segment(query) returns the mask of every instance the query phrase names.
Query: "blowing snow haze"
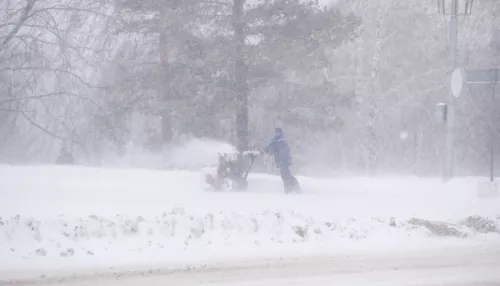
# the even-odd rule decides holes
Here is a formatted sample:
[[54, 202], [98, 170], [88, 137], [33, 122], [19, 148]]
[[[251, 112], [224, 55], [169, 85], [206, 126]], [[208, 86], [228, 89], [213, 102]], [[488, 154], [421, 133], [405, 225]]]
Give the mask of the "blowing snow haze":
[[[284, 128], [294, 156], [294, 167], [297, 172], [323, 172], [360, 174], [389, 173], [439, 176], [442, 172], [445, 150], [444, 125], [435, 119], [435, 104], [447, 101], [450, 69], [448, 47], [449, 17], [439, 14], [436, 1], [321, 1], [317, 3], [305, 1], [134, 1], [130, 0], [74, 1], [29, 0], [25, 1], [3, 1], [0, 15], [2, 39], [0, 77], [0, 161], [8, 163], [53, 163], [62, 154], [70, 154], [77, 164], [118, 164], [110, 159], [128, 156], [129, 149], [166, 157], [171, 150], [195, 137], [226, 142], [236, 147], [264, 147], [276, 126]], [[489, 110], [499, 104], [491, 102], [489, 85], [475, 85], [464, 89], [456, 107], [455, 154], [455, 171], [457, 175], [487, 175], [489, 160], [490, 123], [499, 122], [498, 115], [491, 119]], [[498, 2], [485, 0], [474, 2], [473, 14], [459, 18], [458, 58], [460, 66], [477, 68], [498, 66], [497, 18]], [[406, 131], [407, 137], [403, 140], [399, 135]]]

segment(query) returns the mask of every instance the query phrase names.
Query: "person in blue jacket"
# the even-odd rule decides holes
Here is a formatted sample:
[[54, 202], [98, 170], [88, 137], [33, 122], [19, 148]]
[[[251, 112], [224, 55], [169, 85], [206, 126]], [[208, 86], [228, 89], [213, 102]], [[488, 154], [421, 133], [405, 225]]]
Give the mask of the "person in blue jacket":
[[280, 174], [284, 184], [285, 192], [290, 192], [299, 189], [299, 185], [297, 179], [291, 174], [290, 167], [292, 163], [292, 160], [289, 146], [284, 137], [284, 131], [280, 128], [275, 128], [275, 135], [272, 140], [270, 144], [266, 146], [263, 150], [264, 153], [269, 154], [273, 156], [277, 167], [280, 169]]

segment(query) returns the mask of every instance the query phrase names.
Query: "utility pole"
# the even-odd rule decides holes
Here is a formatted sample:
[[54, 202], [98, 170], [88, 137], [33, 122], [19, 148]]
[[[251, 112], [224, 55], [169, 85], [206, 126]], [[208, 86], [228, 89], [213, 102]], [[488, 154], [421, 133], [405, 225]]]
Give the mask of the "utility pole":
[[491, 103], [490, 110], [491, 111], [490, 116], [490, 171], [490, 182], [494, 182], [495, 174], [494, 175], [495, 165], [495, 131], [496, 127], [495, 126], [496, 94], [496, 83], [492, 83]]
[[[457, 67], [457, 56], [458, 52], [457, 48], [458, 44], [458, 17], [462, 15], [470, 15], [473, 0], [438, 0], [439, 11], [444, 15], [449, 15], [450, 17], [449, 35], [450, 63], [450, 71], [454, 71]], [[455, 159], [454, 153], [455, 129], [455, 111], [456, 99], [450, 88], [448, 96], [448, 101], [446, 109], [446, 131], [445, 154], [443, 169], [443, 180], [446, 181], [450, 180], [453, 176]], [[465, 9], [463, 13], [460, 12], [461, 8]], [[450, 4], [448, 9], [448, 5], [445, 4], [445, 1]], [[463, 1], [464, 5], [462, 6], [459, 4]]]
[[[446, 150], [443, 179], [446, 181], [451, 179], [453, 177], [454, 159], [454, 152], [455, 114], [455, 99], [453, 95], [450, 90], [448, 97], [448, 115], [446, 129]], [[451, 0], [452, 2], [451, 6], [450, 29], [449, 37], [450, 49], [450, 56], [451, 70], [454, 70], [457, 66], [457, 50], [458, 28], [458, 0]]]

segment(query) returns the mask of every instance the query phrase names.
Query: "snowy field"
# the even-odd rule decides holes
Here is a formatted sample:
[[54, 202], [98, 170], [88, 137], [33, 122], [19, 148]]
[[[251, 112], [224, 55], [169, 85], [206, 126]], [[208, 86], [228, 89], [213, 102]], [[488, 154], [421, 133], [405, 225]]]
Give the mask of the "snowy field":
[[[459, 253], [453, 249], [472, 249], [471, 254], [490, 249], [488, 259], [496, 259], [494, 266], [468, 265], [494, 275], [500, 263], [500, 198], [485, 199], [476, 197], [476, 185], [482, 178], [460, 178], [446, 184], [436, 179], [400, 178], [337, 178], [323, 179], [299, 177], [304, 190], [303, 194], [284, 195], [279, 177], [259, 174], [250, 174], [249, 191], [242, 193], [219, 193], [202, 191], [200, 174], [196, 172], [128, 169], [44, 166], [5, 166], [0, 166], [0, 280], [42, 277], [46, 279], [57, 275], [87, 271], [117, 271], [121, 269], [168, 269], [190, 267], [205, 267], [214, 263], [279, 258], [288, 261], [294, 257], [318, 257], [314, 263], [321, 264], [317, 259], [330, 256], [349, 257], [359, 255], [385, 256], [396, 255], [416, 255], [424, 250], [430, 253]], [[363, 265], [369, 268], [381, 264], [373, 258]], [[337, 261], [329, 261], [333, 268], [344, 263]], [[132, 285], [157, 285], [152, 281], [142, 283]], [[324, 284], [318, 277], [315, 283]], [[306, 267], [304, 271], [314, 271]]]

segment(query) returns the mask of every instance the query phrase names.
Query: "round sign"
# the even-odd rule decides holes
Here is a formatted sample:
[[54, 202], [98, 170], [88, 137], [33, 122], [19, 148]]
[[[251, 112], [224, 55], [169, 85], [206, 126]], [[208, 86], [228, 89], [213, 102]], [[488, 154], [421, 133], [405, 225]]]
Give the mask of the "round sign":
[[464, 83], [464, 74], [462, 69], [460, 68], [455, 68], [452, 73], [451, 78], [451, 91], [453, 95], [457, 98], [460, 96]]

